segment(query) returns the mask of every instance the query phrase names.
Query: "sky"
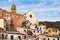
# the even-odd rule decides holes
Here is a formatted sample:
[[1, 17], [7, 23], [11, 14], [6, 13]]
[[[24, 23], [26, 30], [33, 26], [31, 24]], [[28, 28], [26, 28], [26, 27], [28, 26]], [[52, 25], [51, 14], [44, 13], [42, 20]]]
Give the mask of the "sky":
[[8, 11], [11, 11], [11, 5], [14, 4], [16, 5], [17, 9], [17, 13], [24, 14], [28, 12], [29, 10], [33, 10], [34, 15], [35, 14], [38, 21], [60, 21], [60, 0], [0, 0], [0, 8]]

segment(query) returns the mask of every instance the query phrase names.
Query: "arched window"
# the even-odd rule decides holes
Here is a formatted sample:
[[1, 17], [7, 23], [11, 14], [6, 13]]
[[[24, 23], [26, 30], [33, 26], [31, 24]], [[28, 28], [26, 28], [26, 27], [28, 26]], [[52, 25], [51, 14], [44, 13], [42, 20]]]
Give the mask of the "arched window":
[[32, 15], [30, 15], [30, 18], [32, 18]]
[[58, 39], [59, 40], [59, 36]]
[[11, 36], [11, 40], [13, 40], [14, 39], [12, 34]]
[[18, 39], [21, 40], [21, 36], [18, 36]]
[[42, 39], [45, 40], [45, 38]]
[[2, 39], [4, 39], [4, 34], [2, 34]]
[[49, 40], [49, 38], [47, 39]]
[[53, 40], [55, 40], [54, 38]]

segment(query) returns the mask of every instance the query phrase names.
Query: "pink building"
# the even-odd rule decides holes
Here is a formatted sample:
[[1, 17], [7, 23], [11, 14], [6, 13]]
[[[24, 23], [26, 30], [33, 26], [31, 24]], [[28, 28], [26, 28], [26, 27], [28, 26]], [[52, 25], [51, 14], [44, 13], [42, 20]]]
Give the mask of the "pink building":
[[27, 34], [26, 31], [27, 33], [27, 29], [21, 27], [17, 27], [17, 31], [18, 31], [23, 34]]

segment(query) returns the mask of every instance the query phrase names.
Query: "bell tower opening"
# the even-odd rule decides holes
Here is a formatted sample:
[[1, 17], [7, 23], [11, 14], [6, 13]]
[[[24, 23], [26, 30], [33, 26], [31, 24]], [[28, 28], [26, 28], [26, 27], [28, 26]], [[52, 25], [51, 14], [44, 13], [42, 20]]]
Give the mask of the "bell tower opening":
[[11, 8], [11, 12], [15, 12], [16, 14], [16, 5], [14, 3]]

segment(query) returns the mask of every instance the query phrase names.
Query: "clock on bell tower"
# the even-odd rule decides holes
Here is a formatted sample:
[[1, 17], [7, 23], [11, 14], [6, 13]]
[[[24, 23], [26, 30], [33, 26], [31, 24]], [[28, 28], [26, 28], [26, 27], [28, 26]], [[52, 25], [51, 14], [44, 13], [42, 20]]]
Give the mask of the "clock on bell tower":
[[16, 7], [14, 3], [11, 8], [11, 12], [15, 12], [16, 14]]

